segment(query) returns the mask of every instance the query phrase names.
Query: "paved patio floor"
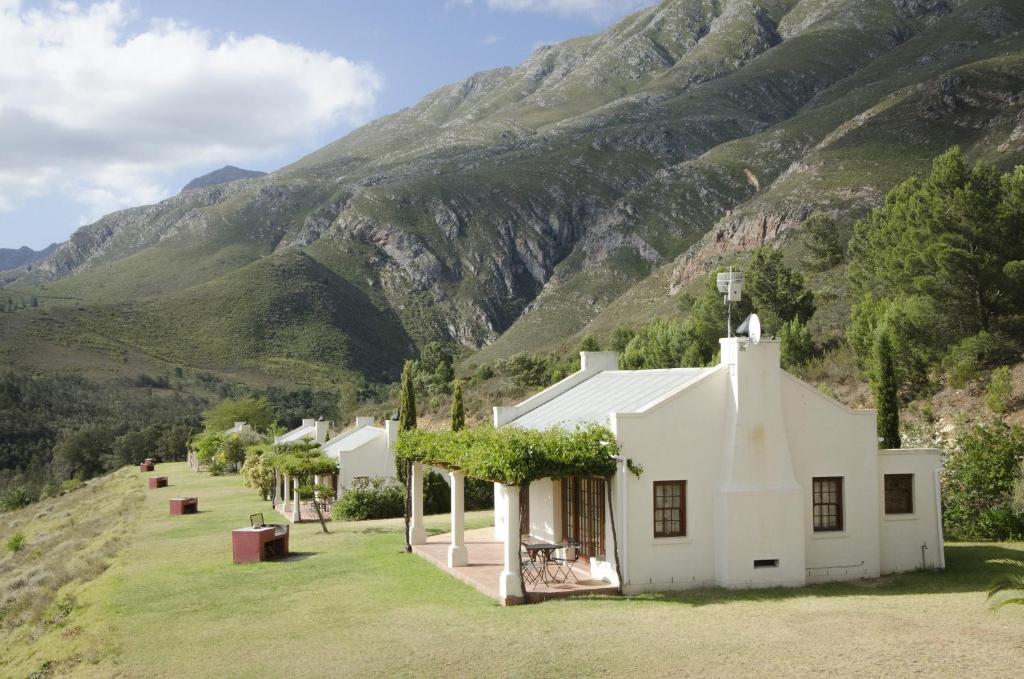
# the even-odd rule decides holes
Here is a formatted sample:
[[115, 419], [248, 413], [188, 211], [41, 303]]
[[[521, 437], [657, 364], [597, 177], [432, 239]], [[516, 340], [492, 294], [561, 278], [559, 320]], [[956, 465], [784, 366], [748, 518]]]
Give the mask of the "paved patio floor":
[[[465, 530], [465, 540], [468, 556], [468, 565], [449, 569], [447, 562], [448, 547], [451, 539], [448, 533], [429, 536], [425, 545], [413, 545], [413, 551], [451, 575], [474, 587], [482, 593], [502, 603], [499, 591], [499, 577], [503, 568], [503, 543], [495, 539], [493, 527]], [[592, 579], [587, 566], [576, 566], [573, 571], [579, 582], [527, 584], [527, 591], [531, 602], [535, 601], [572, 596], [599, 594], [615, 594], [618, 590], [606, 581]]]

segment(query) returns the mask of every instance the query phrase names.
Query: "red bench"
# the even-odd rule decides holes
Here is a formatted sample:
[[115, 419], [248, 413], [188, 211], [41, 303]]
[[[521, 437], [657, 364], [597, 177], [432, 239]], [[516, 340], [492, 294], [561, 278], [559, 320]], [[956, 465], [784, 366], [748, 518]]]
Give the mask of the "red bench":
[[148, 484], [150, 489], [155, 489], [165, 487], [168, 485], [168, 480], [166, 476], [160, 476], [156, 477], [150, 477], [148, 480]]
[[173, 498], [169, 500], [169, 509], [171, 515], [175, 515], [194, 514], [198, 512], [198, 498], [194, 497], [184, 497], [180, 498]]

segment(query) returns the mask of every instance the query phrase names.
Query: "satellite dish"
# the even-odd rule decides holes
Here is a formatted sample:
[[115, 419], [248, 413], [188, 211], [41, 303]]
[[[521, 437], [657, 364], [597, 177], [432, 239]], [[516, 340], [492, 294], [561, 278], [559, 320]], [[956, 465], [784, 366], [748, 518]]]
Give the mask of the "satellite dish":
[[761, 336], [761, 325], [757, 314], [749, 314], [735, 331], [737, 335], [747, 335], [754, 344], [759, 343]]
[[753, 343], [755, 344], [759, 343], [761, 336], [761, 325], [758, 317], [755, 313], [750, 315], [749, 320], [748, 335]]

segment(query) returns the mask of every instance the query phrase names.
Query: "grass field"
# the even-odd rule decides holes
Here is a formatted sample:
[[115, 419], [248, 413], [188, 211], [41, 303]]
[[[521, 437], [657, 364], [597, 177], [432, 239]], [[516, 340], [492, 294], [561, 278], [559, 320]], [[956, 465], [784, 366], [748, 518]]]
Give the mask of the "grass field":
[[[946, 572], [910, 574], [873, 581], [783, 590], [735, 592], [714, 590], [625, 598], [576, 599], [506, 609], [402, 549], [401, 520], [332, 524], [330, 536], [309, 523], [294, 528], [291, 548], [302, 556], [291, 561], [240, 566], [231, 563], [229, 530], [244, 524], [250, 512], [270, 509], [234, 478], [193, 474], [181, 464], [165, 464], [158, 469], [170, 477], [170, 488], [148, 492], [124, 518], [138, 531], [110, 568], [90, 582], [74, 585], [75, 606], [64, 616], [14, 630], [0, 647], [0, 676], [204, 677], [223, 676], [425, 676], [738, 675], [904, 675], [1018, 676], [1024, 661], [1024, 610], [989, 611], [984, 593], [997, 572], [983, 561], [1000, 555], [1024, 556], [1024, 544], [948, 545]], [[180, 494], [199, 495], [201, 514], [183, 517], [167, 516], [167, 499]], [[489, 525], [489, 512], [467, 514], [467, 528]], [[108, 490], [125, 494], [144, 474]], [[430, 529], [444, 529], [446, 515], [429, 518]], [[37, 538], [29, 521], [22, 526], [30, 547]]]

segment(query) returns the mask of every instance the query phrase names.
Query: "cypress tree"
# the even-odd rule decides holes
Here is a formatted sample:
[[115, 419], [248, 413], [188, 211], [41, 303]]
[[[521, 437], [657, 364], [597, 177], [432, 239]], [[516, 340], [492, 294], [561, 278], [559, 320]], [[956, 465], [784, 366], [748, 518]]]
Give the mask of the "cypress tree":
[[399, 430], [404, 431], [415, 429], [417, 425], [416, 415], [415, 392], [413, 381], [414, 362], [410, 360], [406, 360], [404, 365], [401, 379], [399, 413]]
[[883, 329], [876, 337], [874, 348], [875, 375], [872, 384], [878, 412], [877, 426], [882, 448], [900, 448], [898, 385], [893, 355], [892, 343], [888, 333]]
[[457, 380], [454, 384], [453, 394], [451, 408], [451, 427], [452, 431], [461, 431], [465, 426], [465, 417], [463, 399], [463, 386], [461, 380]]
[[[415, 429], [417, 425], [416, 418], [415, 391], [413, 381], [414, 361], [406, 360], [402, 371], [399, 404], [399, 431], [406, 431]], [[408, 462], [403, 463], [396, 458], [396, 466], [399, 479], [405, 486], [405, 532], [406, 552], [410, 553], [412, 549], [409, 532], [412, 507], [411, 479], [412, 463]]]

